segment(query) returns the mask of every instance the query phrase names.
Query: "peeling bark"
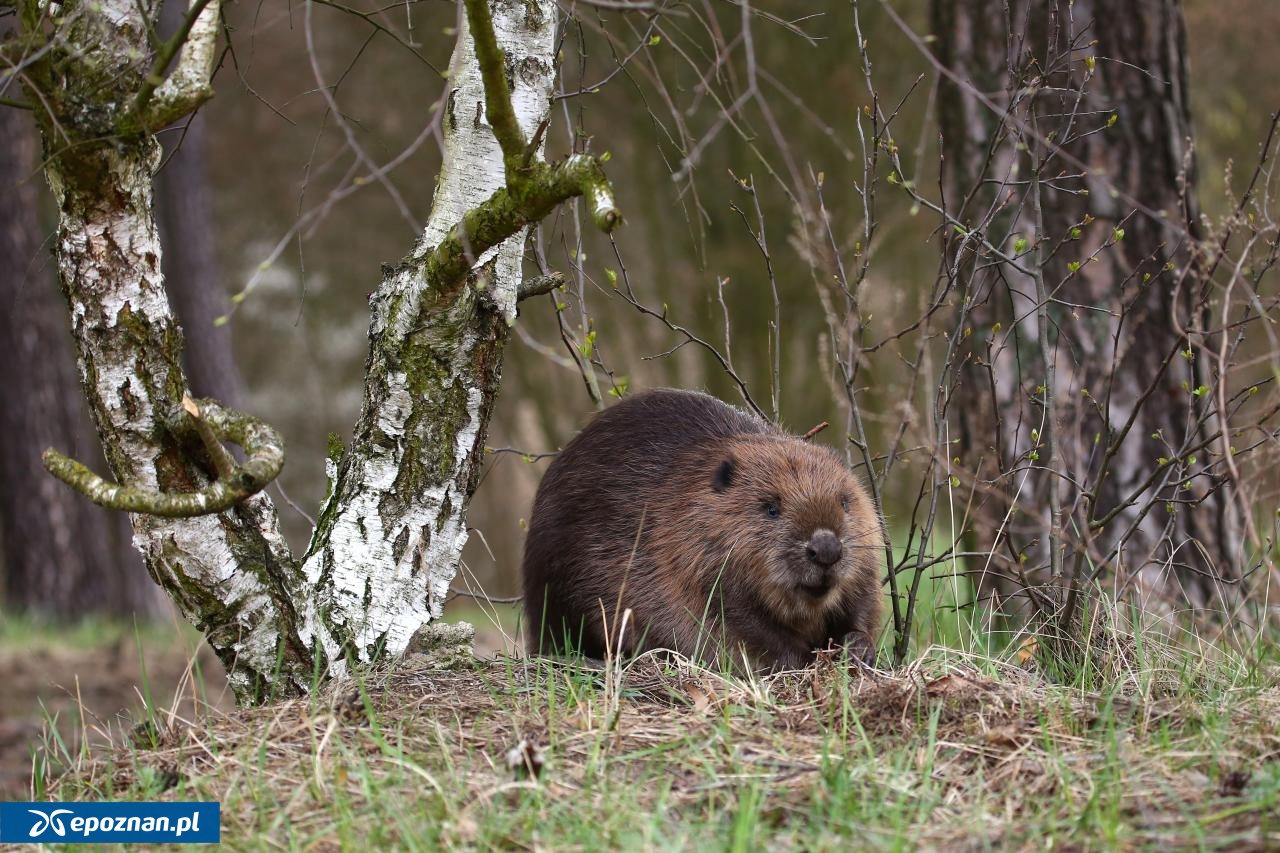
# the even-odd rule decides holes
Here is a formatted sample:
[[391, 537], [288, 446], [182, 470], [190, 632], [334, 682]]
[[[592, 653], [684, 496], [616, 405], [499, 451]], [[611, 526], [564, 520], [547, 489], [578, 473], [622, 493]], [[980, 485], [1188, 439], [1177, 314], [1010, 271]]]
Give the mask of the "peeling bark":
[[[304, 564], [309, 580], [316, 587], [317, 621], [309, 628], [321, 639], [330, 661], [365, 660], [402, 650], [418, 627], [439, 617], [466, 540], [465, 511], [480, 474], [488, 422], [498, 388], [503, 352], [514, 315], [527, 227], [477, 257], [465, 249], [475, 246], [479, 227], [460, 235], [471, 277], [436, 283], [428, 269], [435, 251], [459, 222], [506, 185], [502, 152], [485, 114], [484, 84], [465, 16], [448, 77], [453, 83], [444, 120], [446, 153], [426, 231], [407, 258], [387, 275], [372, 300], [371, 349], [367, 364], [364, 403], [353, 441], [341, 465]], [[547, 116], [555, 68], [555, 3], [531, 0], [526, 3], [498, 2], [493, 15], [495, 35], [512, 74], [511, 101], [520, 127], [528, 137]], [[482, 289], [492, 311], [477, 298]]]

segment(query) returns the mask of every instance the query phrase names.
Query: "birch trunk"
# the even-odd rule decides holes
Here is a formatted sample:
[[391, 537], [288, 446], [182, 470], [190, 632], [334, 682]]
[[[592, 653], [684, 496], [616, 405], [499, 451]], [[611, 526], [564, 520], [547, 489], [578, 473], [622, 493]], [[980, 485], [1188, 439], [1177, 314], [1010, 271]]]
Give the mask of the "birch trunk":
[[[101, 0], [95, 3], [66, 3], [40, 59], [29, 64], [26, 83], [30, 101], [48, 106], [35, 111], [43, 136], [46, 170], [59, 212], [55, 252], [59, 279], [70, 308], [82, 384], [111, 472], [119, 483], [174, 492], [192, 492], [207, 484], [209, 475], [166, 425], [178, 422], [180, 401], [188, 386], [179, 365], [182, 335], [169, 309], [161, 269], [161, 250], [153, 213], [152, 182], [161, 149], [151, 133], [131, 128], [169, 118], [163, 111], [181, 106], [190, 93], [156, 89], [152, 110], [142, 112], [127, 94], [143, 90], [152, 55], [146, 17], [155, 11], [133, 0]], [[244, 701], [256, 701], [273, 692], [295, 693], [304, 689], [313, 664], [310, 650], [299, 643], [288, 620], [300, 598], [302, 577], [277, 529], [274, 507], [262, 495], [219, 515], [188, 519], [131, 515], [135, 543], [153, 579], [168, 591], [188, 619], [202, 630], [227, 669], [236, 693]], [[217, 3], [210, 3], [191, 37], [216, 38]], [[31, 27], [27, 38], [40, 38], [41, 29]], [[25, 15], [40, 14], [30, 5]]]
[[[596, 224], [609, 231], [620, 221], [599, 162], [582, 154], [550, 166], [539, 157], [554, 72], [555, 5], [553, 1], [465, 0], [467, 10], [451, 67], [445, 127], [446, 154], [429, 225], [404, 262], [388, 270], [374, 298], [364, 404], [350, 449], [331, 466], [331, 487], [303, 566], [291, 559], [269, 500], [261, 493], [217, 515], [178, 519], [165, 517], [221, 506], [270, 482], [283, 455], [272, 433], [241, 415], [227, 432], [246, 445], [247, 464], [237, 469], [212, 430], [232, 418], [182, 414], [188, 384], [180, 368], [181, 336], [165, 297], [151, 185], [160, 150], [151, 131], [180, 118], [208, 97], [218, 22], [217, 1], [195, 5], [188, 36], [152, 49], [148, 39], [156, 9], [132, 0], [65, 3], [57, 20], [43, 22], [37, 0], [22, 9], [26, 31], [18, 51], [26, 60], [28, 93], [39, 109], [49, 179], [61, 212], [57, 248], [59, 275], [70, 306], [85, 390], [118, 487], [104, 482], [73, 462], [46, 455], [50, 471], [103, 504], [155, 513], [132, 516], [135, 541], [151, 572], [220, 654], [242, 703], [308, 691], [312, 678], [401, 652], [417, 629], [439, 618], [466, 539], [465, 512], [481, 471], [486, 428], [499, 383], [503, 351], [520, 295], [520, 272], [526, 229], [568, 198], [585, 195]], [[182, 53], [169, 77], [160, 76], [180, 43]], [[205, 427], [196, 444], [187, 435], [195, 422]]]
[[[1204, 328], [1206, 300], [1197, 268], [1200, 233], [1190, 140], [1183, 22], [1177, 0], [1078, 0], [1041, 5], [989, 0], [934, 0], [939, 59], [959, 78], [944, 83], [939, 98], [948, 207], [962, 225], [949, 238], [948, 259], [965, 311], [965, 358], [951, 403], [964, 466], [976, 488], [972, 529], [975, 549], [992, 555], [973, 571], [982, 588], [1006, 597], [1032, 595], [1021, 613], [1055, 611], [1083, 579], [1104, 578], [1117, 596], [1135, 593], [1148, 603], [1213, 609], [1239, 599], [1243, 534], [1235, 499], [1211, 434], [1218, 426], [1214, 375], [1188, 335]], [[999, 264], [975, 247], [975, 233], [1018, 260]]]
[[[472, 275], [445, 288], [428, 281], [428, 258], [456, 224], [505, 185], [503, 153], [486, 117], [484, 86], [466, 16], [461, 16], [459, 37], [450, 66], [451, 87], [444, 118], [445, 154], [429, 220], [422, 238], [401, 264], [389, 270], [372, 300], [371, 347], [367, 363], [363, 409], [352, 443], [339, 467], [303, 566], [314, 587], [317, 608], [307, 634], [318, 639], [336, 668], [348, 657], [361, 661], [402, 650], [419, 627], [439, 618], [466, 539], [465, 512], [481, 471], [487, 426], [497, 390], [509, 326], [513, 321], [527, 226], [481, 257], [469, 257]], [[494, 29], [510, 80], [512, 105], [526, 139], [547, 117], [554, 74], [556, 5], [548, 0], [493, 3]]]

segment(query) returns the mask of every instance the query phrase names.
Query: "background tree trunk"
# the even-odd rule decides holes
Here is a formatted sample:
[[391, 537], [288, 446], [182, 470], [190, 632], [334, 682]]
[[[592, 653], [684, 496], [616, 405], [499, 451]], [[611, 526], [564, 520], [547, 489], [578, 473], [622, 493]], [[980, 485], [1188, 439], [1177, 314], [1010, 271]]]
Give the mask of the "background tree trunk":
[[38, 224], [40, 203], [36, 132], [29, 113], [0, 108], [0, 341], [4, 341], [4, 358], [0, 360], [0, 526], [3, 566], [0, 602], [7, 609], [69, 619], [95, 613], [125, 617], [158, 615], [167, 609], [162, 591], [150, 579], [130, 542], [127, 517], [95, 506], [48, 475], [41, 463], [41, 453], [51, 445], [90, 461], [101, 458], [75, 371], [65, 307], [50, 273], [51, 254]]
[[[218, 256], [211, 190], [208, 177], [207, 127], [203, 111], [161, 134], [165, 157], [156, 178], [156, 201], [157, 221], [164, 253], [162, 267], [170, 303], [184, 330], [183, 366], [194, 395], [215, 398], [228, 406], [237, 407], [243, 394], [243, 382], [234, 357], [230, 324], [217, 325], [215, 321], [229, 313], [230, 303]], [[158, 30], [162, 38], [170, 38], [180, 25], [189, 3], [170, 0], [162, 6]]]
[[[982, 588], [1009, 596], [1029, 585], [1050, 582], [1036, 604], [1056, 609], [1078, 578], [1104, 577], [1115, 591], [1204, 609], [1235, 600], [1242, 571], [1240, 518], [1213, 434], [1219, 429], [1216, 383], [1203, 353], [1205, 308], [1188, 107], [1183, 19], [1177, 0], [1057, 0], [1049, 5], [995, 0], [934, 0], [933, 21], [939, 59], [956, 77], [942, 80], [939, 101], [947, 207], [960, 226], [948, 229], [947, 265], [964, 305], [962, 361], [950, 405], [961, 465], [977, 489], [970, 522], [975, 549], [993, 554], [987, 564], [972, 567]], [[1019, 260], [999, 263], [978, 244], [980, 237]]]
[[170, 128], [165, 137], [165, 159], [156, 179], [156, 207], [161, 242], [164, 249], [163, 269], [169, 301], [182, 326], [184, 334], [183, 364], [194, 395], [215, 398], [229, 406], [237, 406], [243, 394], [243, 383], [234, 357], [230, 324], [216, 325], [216, 319], [228, 315], [230, 304], [218, 261], [206, 163], [206, 130], [203, 115], [198, 113], [183, 127]]

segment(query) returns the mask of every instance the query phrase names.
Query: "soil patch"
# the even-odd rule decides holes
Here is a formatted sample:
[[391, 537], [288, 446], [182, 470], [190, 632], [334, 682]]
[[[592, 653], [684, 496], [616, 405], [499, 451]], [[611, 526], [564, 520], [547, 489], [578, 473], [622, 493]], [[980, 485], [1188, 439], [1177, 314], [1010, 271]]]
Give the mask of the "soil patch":
[[[48, 760], [55, 773], [85, 745], [104, 744], [147, 718], [148, 696], [151, 706], [191, 715], [198, 696], [215, 708], [229, 709], [233, 705], [220, 664], [208, 649], [177, 630], [168, 638], [159, 629], [147, 628], [141, 642], [124, 632], [102, 647], [59, 645], [52, 631], [23, 641], [0, 643], [0, 799], [27, 799], [31, 794], [33, 760]], [[66, 748], [57, 747], [59, 737]]]

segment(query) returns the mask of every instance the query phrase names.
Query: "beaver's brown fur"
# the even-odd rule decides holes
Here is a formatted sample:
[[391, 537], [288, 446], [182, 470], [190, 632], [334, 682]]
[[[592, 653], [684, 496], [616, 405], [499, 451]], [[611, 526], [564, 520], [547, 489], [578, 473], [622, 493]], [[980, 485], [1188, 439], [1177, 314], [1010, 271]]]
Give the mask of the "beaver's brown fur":
[[599, 415], [561, 451], [542, 480], [535, 501], [522, 564], [528, 648], [545, 653], [581, 653], [594, 658], [664, 647], [709, 664], [741, 664], [778, 669], [807, 666], [817, 650], [842, 645], [862, 660], [872, 662], [882, 605], [879, 568], [883, 545], [877, 512], [865, 490], [834, 452], [786, 434], [754, 416], [699, 392], [660, 390], [632, 396]]

